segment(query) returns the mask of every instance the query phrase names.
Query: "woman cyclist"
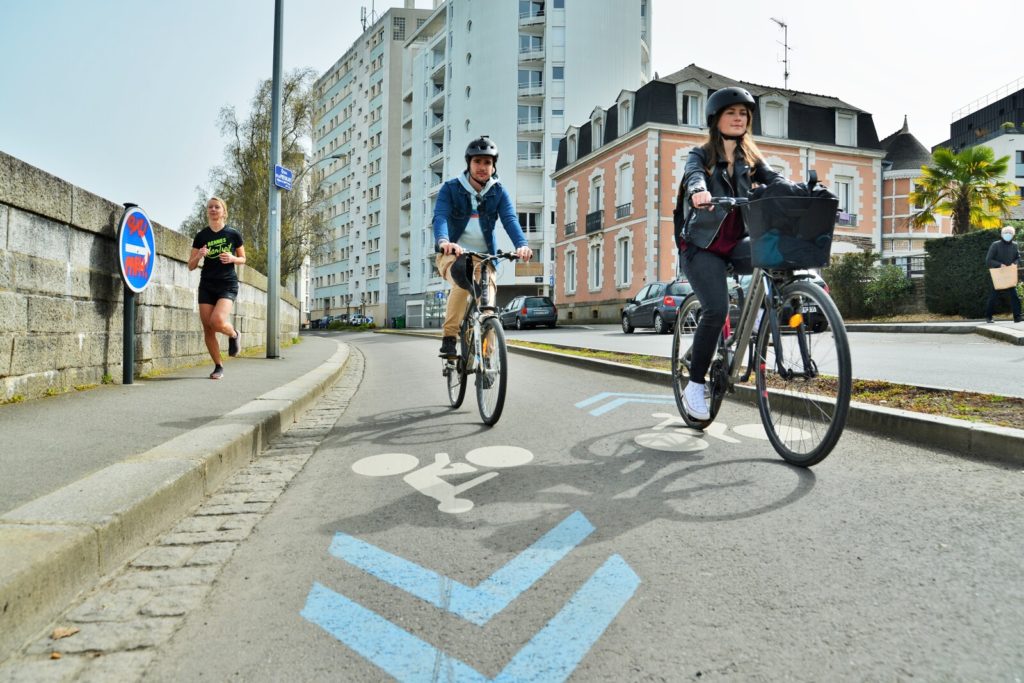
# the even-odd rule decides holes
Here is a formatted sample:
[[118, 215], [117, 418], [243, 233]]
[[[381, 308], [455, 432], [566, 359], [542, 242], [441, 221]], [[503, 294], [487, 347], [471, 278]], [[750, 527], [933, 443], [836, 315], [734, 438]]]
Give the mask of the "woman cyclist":
[[711, 419], [705, 395], [705, 377], [711, 363], [718, 337], [727, 318], [729, 307], [727, 267], [730, 263], [737, 274], [751, 273], [750, 246], [741, 212], [707, 205], [713, 196], [745, 197], [755, 184], [766, 185], [788, 181], [768, 166], [753, 140], [752, 124], [757, 102], [747, 90], [737, 87], [728, 87], [715, 92], [708, 98], [706, 112], [709, 131], [707, 142], [689, 152], [676, 206], [682, 207], [683, 229], [677, 240], [682, 268], [701, 304], [702, 312], [693, 340], [690, 364], [690, 380], [683, 392], [683, 403], [687, 413], [695, 420]]

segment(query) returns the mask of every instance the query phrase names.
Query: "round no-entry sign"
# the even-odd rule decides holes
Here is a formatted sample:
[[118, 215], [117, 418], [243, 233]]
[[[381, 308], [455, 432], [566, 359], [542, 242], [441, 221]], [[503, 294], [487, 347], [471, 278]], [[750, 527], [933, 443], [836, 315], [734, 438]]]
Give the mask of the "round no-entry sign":
[[120, 269], [123, 281], [134, 293], [142, 292], [148, 285], [153, 276], [156, 254], [155, 233], [151, 222], [143, 210], [136, 205], [127, 208], [121, 220], [118, 231], [118, 252]]

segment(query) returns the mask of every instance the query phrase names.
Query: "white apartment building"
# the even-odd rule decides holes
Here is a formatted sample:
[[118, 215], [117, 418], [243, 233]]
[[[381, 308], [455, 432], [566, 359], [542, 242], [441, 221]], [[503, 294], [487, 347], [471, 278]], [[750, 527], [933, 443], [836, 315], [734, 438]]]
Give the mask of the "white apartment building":
[[[553, 280], [555, 192], [550, 174], [554, 171], [557, 149], [568, 123], [587, 118], [594, 102], [613, 100], [622, 89], [636, 89], [651, 79], [651, 0], [449, 0], [438, 3], [417, 31], [410, 32], [406, 45], [406, 67], [401, 89], [400, 157], [397, 250], [388, 245], [388, 258], [397, 253], [397, 283], [388, 293], [387, 316], [405, 316], [409, 327], [440, 327], [447, 287], [434, 268], [432, 217], [434, 200], [443, 182], [465, 171], [464, 152], [469, 140], [488, 134], [499, 147], [498, 175], [514, 200], [520, 220], [536, 255], [534, 263], [506, 265], [499, 278], [499, 305], [520, 294], [548, 294]], [[501, 230], [504, 248], [512, 246]]]
[[415, 9], [413, 0], [406, 0], [404, 8], [393, 8], [371, 24], [341, 58], [315, 83], [317, 101], [313, 137], [314, 180], [327, 190], [327, 223], [330, 234], [326, 248], [313, 256], [310, 278], [310, 319], [356, 313], [372, 315], [380, 325], [385, 321], [388, 279], [397, 281], [397, 226], [401, 119], [400, 121], [404, 43], [433, 12]]

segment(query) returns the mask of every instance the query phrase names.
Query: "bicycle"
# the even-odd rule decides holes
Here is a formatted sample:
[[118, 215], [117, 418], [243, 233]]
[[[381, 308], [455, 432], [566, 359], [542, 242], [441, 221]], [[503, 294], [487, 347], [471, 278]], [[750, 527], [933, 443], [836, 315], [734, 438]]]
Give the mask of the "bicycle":
[[[732, 331], [728, 317], [719, 338], [705, 385], [711, 419], [698, 421], [687, 414], [682, 401], [683, 390], [689, 381], [690, 348], [683, 349], [683, 336], [692, 335], [700, 318], [700, 303], [693, 293], [681, 304], [673, 334], [671, 369], [676, 406], [688, 426], [702, 430], [714, 421], [726, 392], [734, 393], [736, 383], [747, 383], [753, 372], [759, 413], [770, 443], [786, 462], [807, 468], [824, 460], [838, 442], [846, 423], [852, 387], [852, 373], [848, 339], [842, 317], [829, 295], [821, 286], [792, 272], [799, 267], [790, 263], [779, 267], [760, 267], [756, 240], [762, 237], [756, 222], [760, 217], [756, 211], [746, 212], [758, 203], [779, 200], [717, 197], [710, 204], [744, 210], [751, 235], [754, 268], [748, 293], [743, 297], [736, 329]], [[835, 200], [818, 197], [789, 197], [782, 201], [829, 202], [833, 219], [828, 225], [828, 207], [823, 204], [808, 213], [808, 219], [820, 222], [811, 228], [811, 233], [828, 234], [823, 257], [827, 261], [835, 210]], [[790, 226], [807, 237], [808, 226]]]
[[[504, 332], [494, 306], [490, 304], [486, 275], [486, 271], [502, 259], [513, 261], [518, 258], [514, 253], [500, 252], [494, 255], [478, 252], [463, 252], [473, 264], [469, 305], [461, 323], [459, 332], [460, 356], [443, 358], [442, 368], [451, 407], [456, 410], [463, 402], [470, 374], [476, 375], [475, 381], [479, 413], [484, 424], [492, 427], [501, 416], [505, 399], [507, 383], [507, 350]], [[479, 270], [475, 266], [476, 262], [480, 262]]]

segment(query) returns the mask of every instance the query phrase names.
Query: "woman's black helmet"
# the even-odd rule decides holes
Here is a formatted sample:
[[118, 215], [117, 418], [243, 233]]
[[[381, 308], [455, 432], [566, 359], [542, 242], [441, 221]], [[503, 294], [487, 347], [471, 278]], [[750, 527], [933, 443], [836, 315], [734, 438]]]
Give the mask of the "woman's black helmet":
[[494, 164], [497, 165], [498, 155], [498, 150], [495, 144], [488, 136], [484, 135], [470, 142], [465, 153], [465, 159], [468, 164], [473, 156], [489, 156], [493, 157]]
[[730, 106], [738, 104], [746, 104], [752, 111], [756, 109], [756, 101], [752, 95], [746, 89], [738, 87], [728, 87], [715, 91], [708, 99], [706, 108], [706, 116], [708, 128], [712, 126], [715, 118], [718, 113]]

